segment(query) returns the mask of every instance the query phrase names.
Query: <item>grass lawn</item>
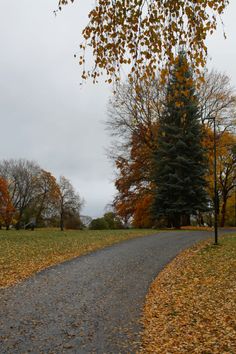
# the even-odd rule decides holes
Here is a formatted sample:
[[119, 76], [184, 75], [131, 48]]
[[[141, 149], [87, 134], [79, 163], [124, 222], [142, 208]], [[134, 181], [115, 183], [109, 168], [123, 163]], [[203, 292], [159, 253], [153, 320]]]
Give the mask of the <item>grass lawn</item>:
[[33, 231], [23, 230], [19, 231], [13, 230], [8, 231], [0, 230], [0, 287], [5, 287], [13, 284], [29, 276], [34, 273], [47, 267], [58, 263], [90, 252], [118, 242], [136, 237], [157, 233], [157, 230], [113, 230], [91, 231], [87, 230], [79, 231], [64, 231], [46, 230], [37, 230]]
[[147, 296], [144, 310], [143, 321], [144, 328], [142, 349], [141, 353], [159, 353], [182, 354], [186, 353], [217, 354], [236, 354], [236, 234], [220, 237], [220, 246], [215, 246], [210, 242], [204, 242], [182, 253], [164, 269], [153, 283]]

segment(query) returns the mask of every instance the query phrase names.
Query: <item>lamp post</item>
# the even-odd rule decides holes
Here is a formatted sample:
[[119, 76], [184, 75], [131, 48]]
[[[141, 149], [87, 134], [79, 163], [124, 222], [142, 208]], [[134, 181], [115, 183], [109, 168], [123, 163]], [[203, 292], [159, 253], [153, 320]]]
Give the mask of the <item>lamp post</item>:
[[214, 128], [214, 230], [215, 240], [214, 244], [217, 245], [218, 245], [218, 204], [218, 200], [217, 181], [217, 164], [216, 145], [216, 117], [213, 118]]

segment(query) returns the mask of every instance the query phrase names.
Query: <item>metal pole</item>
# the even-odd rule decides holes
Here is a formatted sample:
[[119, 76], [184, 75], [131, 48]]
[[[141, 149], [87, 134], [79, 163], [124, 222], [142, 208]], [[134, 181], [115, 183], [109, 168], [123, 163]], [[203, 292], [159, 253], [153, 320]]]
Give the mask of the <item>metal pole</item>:
[[216, 118], [215, 116], [213, 120], [214, 122], [214, 226], [215, 240], [214, 244], [217, 245], [218, 243], [218, 201], [217, 182], [217, 165], [216, 146]]

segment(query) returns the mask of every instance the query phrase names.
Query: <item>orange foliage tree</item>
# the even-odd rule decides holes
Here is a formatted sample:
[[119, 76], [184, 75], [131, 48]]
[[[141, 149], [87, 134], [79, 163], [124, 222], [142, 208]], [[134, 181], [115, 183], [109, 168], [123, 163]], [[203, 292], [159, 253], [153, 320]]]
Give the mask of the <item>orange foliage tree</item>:
[[132, 216], [132, 222], [135, 227], [143, 228], [152, 226], [152, 219], [150, 213], [150, 209], [152, 202], [152, 191], [153, 187], [151, 179], [152, 163], [152, 155], [153, 151], [151, 147], [144, 143], [138, 135], [133, 135], [131, 142], [130, 155], [128, 159], [119, 156], [116, 161], [116, 166], [118, 170], [119, 176], [116, 180], [115, 183], [118, 193], [115, 199], [114, 204], [115, 209], [119, 216], [127, 223]]
[[8, 231], [12, 222], [15, 211], [15, 209], [12, 203], [8, 188], [8, 184], [6, 180], [2, 177], [0, 175], [0, 224], [3, 223]]
[[[165, 93], [165, 88], [157, 81], [150, 81], [148, 85], [144, 82], [140, 85], [141, 90], [137, 92], [132, 86], [132, 84], [121, 85], [110, 104], [108, 125], [112, 136], [118, 136], [118, 144], [115, 140], [114, 148], [111, 151], [111, 156], [114, 161], [118, 172], [115, 182], [118, 193], [114, 201], [116, 212], [122, 217], [124, 221], [133, 220], [134, 225], [140, 227], [151, 226], [150, 205], [152, 204], [153, 186], [151, 182], [152, 159], [153, 153], [157, 146], [157, 135], [159, 122], [163, 112]], [[213, 187], [213, 143], [212, 118], [217, 116], [217, 124], [220, 137], [224, 135], [224, 141], [233, 134], [227, 133], [227, 129], [232, 127], [234, 123], [236, 115], [236, 99], [228, 77], [214, 71], [207, 74], [205, 82], [203, 82], [197, 92], [199, 99], [199, 111], [202, 124], [205, 129], [203, 144], [209, 153], [209, 160], [210, 164], [207, 179], [209, 183], [209, 193], [212, 198], [214, 194]], [[223, 201], [223, 187], [226, 165], [223, 163], [227, 161], [226, 154], [226, 148], [218, 150], [218, 176], [221, 201]], [[199, 214], [199, 221], [203, 215]], [[219, 169], [221, 163], [221, 174]], [[228, 184], [230, 179], [226, 179]], [[232, 189], [230, 186], [230, 196]], [[224, 206], [222, 209], [224, 214]]]
[[[219, 201], [220, 225], [222, 227], [224, 227], [227, 221], [226, 217], [229, 216], [227, 211], [228, 199], [232, 196], [236, 183], [236, 136], [228, 131], [217, 132], [216, 146], [217, 156], [217, 185]], [[214, 138], [212, 129], [209, 127], [205, 127], [205, 137], [203, 143], [206, 148], [207, 148], [210, 162], [209, 167], [209, 172], [207, 177], [209, 191], [212, 201], [214, 200], [214, 176], [213, 172], [214, 160]]]
[[37, 178], [36, 188], [37, 190], [35, 199], [33, 205], [33, 209], [35, 217], [37, 223], [42, 219], [48, 214], [50, 214], [51, 210], [54, 210], [58, 202], [60, 195], [60, 191], [56, 179], [49, 171], [41, 170]]
[[[70, 219], [74, 218], [79, 219], [79, 209], [82, 203], [78, 194], [74, 190], [73, 186], [64, 178], [63, 189], [61, 183], [62, 179], [57, 182], [55, 177], [49, 172], [44, 170], [35, 162], [22, 159], [16, 160], [11, 159], [0, 161], [0, 170], [1, 182], [0, 191], [1, 195], [0, 204], [1, 209], [0, 222], [4, 222], [8, 228], [12, 221], [12, 216], [14, 213], [14, 222], [16, 228], [29, 227], [49, 225], [54, 225], [58, 222], [61, 199], [63, 199], [63, 210], [66, 208], [67, 218], [69, 213]], [[68, 204], [71, 210], [68, 211]], [[68, 199], [70, 195], [70, 201]]]
[[219, 138], [218, 151], [218, 188], [220, 193], [221, 201], [221, 227], [225, 226], [226, 219], [227, 203], [229, 198], [232, 194], [236, 184], [236, 139], [235, 135], [228, 133], [230, 132], [226, 132]]
[[150, 208], [152, 207], [153, 201], [153, 194], [150, 190], [150, 192], [145, 193], [142, 197], [137, 200], [133, 217], [133, 221], [132, 223], [134, 227], [139, 228], [149, 228], [153, 226], [153, 219], [151, 215]]
[[236, 187], [235, 185], [234, 190], [230, 196], [227, 203], [226, 215], [227, 225], [230, 226], [235, 226], [236, 228]]
[[[159, 118], [163, 109], [163, 87], [159, 86], [159, 80], [143, 82], [139, 85], [139, 90], [137, 91], [134, 84], [127, 83], [119, 86], [115, 96], [110, 100], [109, 109], [109, 117], [107, 123], [108, 128], [115, 139], [112, 147], [110, 150], [110, 156], [115, 163], [117, 170], [117, 175], [115, 183], [118, 192], [114, 202], [115, 210], [122, 219], [125, 224], [130, 220], [133, 220], [134, 226], [143, 227], [151, 226], [150, 212], [152, 183], [151, 182], [151, 174], [152, 154], [155, 149]], [[145, 213], [141, 223], [135, 215]]]

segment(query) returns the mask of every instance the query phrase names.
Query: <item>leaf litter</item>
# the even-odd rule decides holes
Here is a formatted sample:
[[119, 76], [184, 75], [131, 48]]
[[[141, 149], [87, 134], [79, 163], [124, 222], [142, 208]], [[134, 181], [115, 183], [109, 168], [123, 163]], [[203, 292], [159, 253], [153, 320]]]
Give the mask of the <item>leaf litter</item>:
[[221, 237], [219, 246], [212, 245], [212, 241], [205, 241], [183, 252], [172, 261], [159, 275], [154, 281], [146, 298], [142, 322], [144, 329], [142, 335], [142, 342], [140, 354], [156, 353], [167, 354], [199, 353], [204, 354], [236, 354], [236, 234]]
[[51, 229], [38, 229], [33, 231], [25, 230], [18, 231], [14, 230], [5, 231], [0, 229], [0, 288], [5, 288], [25, 279], [37, 272], [51, 266], [97, 250], [120, 242], [126, 240], [147, 235], [158, 234], [157, 230], [144, 229], [120, 230], [67, 230], [63, 232]]

